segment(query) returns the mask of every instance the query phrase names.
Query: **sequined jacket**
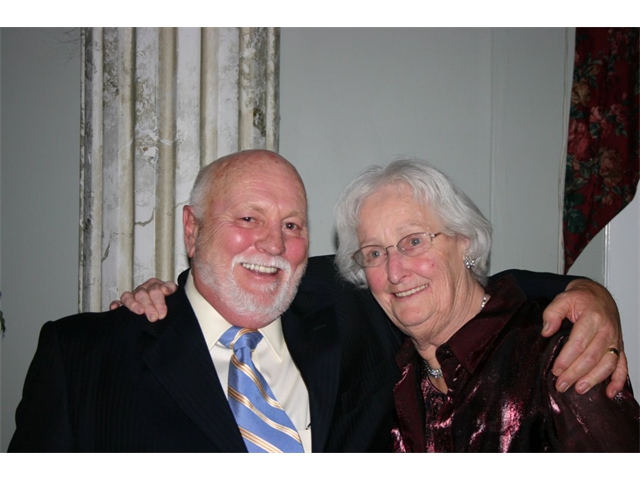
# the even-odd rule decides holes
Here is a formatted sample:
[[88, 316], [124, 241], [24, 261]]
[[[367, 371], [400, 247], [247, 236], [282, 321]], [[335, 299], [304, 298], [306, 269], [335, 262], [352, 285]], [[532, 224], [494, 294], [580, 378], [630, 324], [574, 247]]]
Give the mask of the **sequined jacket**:
[[422, 370], [422, 362], [411, 342], [407, 340], [395, 358], [403, 374], [394, 390], [396, 417], [392, 435], [393, 450], [403, 452], [579, 452], [606, 451], [617, 452], [639, 452], [639, 408], [628, 381], [625, 389], [611, 401], [605, 394], [606, 383], [600, 384], [584, 395], [578, 395], [573, 388], [564, 393], [558, 393], [554, 386], [555, 377], [551, 373], [552, 365], [568, 336], [572, 323], [565, 321], [560, 331], [550, 339], [540, 336], [543, 305], [527, 300], [512, 278], [508, 277], [489, 285], [487, 290], [491, 297], [484, 310], [459, 330], [449, 341], [438, 348], [437, 353], [449, 390], [445, 395], [431, 385]]

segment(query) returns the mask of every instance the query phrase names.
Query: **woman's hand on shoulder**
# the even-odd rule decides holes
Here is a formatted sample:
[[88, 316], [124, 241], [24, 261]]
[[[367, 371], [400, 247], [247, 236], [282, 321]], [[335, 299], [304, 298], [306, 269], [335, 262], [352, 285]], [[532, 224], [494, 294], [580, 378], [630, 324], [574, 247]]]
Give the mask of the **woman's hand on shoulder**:
[[119, 301], [112, 301], [109, 307], [110, 310], [123, 306], [135, 313], [140, 315], [145, 314], [148, 320], [152, 322], [165, 318], [167, 311], [165, 297], [175, 293], [177, 286], [174, 282], [169, 281], [165, 282], [156, 278], [152, 278], [137, 287], [131, 292], [127, 291], [122, 294]]

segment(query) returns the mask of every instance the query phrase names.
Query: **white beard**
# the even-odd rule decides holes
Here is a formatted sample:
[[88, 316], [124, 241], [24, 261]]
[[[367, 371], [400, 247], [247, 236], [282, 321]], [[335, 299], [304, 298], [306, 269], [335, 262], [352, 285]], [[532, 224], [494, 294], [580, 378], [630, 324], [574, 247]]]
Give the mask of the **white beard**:
[[[276, 319], [288, 308], [296, 294], [298, 286], [306, 267], [306, 263], [299, 268], [297, 272], [293, 272], [290, 263], [280, 257], [272, 257], [261, 255], [255, 255], [248, 257], [241, 254], [235, 256], [230, 267], [217, 269], [210, 263], [202, 262], [196, 251], [193, 261], [201, 280], [219, 297], [222, 302], [239, 315], [246, 316], [251, 316], [254, 322], [266, 325]], [[266, 285], [262, 288], [262, 296], [245, 290], [239, 286], [233, 272], [236, 267], [243, 268], [242, 263], [256, 264], [280, 269], [285, 275], [283, 282]], [[265, 304], [264, 298], [267, 294], [273, 294]]]

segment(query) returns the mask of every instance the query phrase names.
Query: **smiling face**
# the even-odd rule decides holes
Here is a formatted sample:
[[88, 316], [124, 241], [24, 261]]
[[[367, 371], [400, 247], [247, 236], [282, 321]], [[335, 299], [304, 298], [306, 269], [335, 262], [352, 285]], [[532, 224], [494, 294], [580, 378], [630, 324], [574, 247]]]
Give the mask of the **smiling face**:
[[196, 219], [193, 208], [189, 206], [184, 209], [185, 242], [192, 265], [196, 288], [225, 319], [236, 326], [251, 328], [260, 328], [277, 318], [291, 303], [305, 269], [308, 251], [307, 204], [303, 185], [296, 171], [279, 156], [270, 152], [258, 151], [237, 154], [217, 166], [204, 210], [202, 221]]
[[[375, 298], [396, 326], [418, 342], [438, 343], [452, 334], [468, 319], [469, 297], [475, 283], [472, 276], [464, 266], [463, 257], [469, 242], [465, 237], [453, 237], [442, 234], [433, 239], [431, 248], [426, 252], [415, 257], [404, 256], [394, 247], [390, 247], [387, 262], [380, 266], [364, 269], [368, 284]], [[433, 211], [417, 202], [411, 189], [405, 183], [394, 183], [382, 187], [364, 200], [359, 215], [360, 223], [357, 231], [360, 247], [367, 245], [378, 245], [383, 246], [396, 245], [401, 238], [416, 232], [441, 233], [443, 225]]]

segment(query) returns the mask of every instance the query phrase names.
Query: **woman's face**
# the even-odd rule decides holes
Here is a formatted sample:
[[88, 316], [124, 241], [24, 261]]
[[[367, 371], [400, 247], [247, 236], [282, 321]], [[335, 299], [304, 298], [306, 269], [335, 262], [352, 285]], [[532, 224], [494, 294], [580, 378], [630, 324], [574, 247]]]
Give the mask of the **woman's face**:
[[395, 246], [403, 237], [416, 232], [439, 233], [443, 228], [436, 214], [416, 201], [411, 190], [406, 184], [398, 183], [385, 186], [365, 199], [360, 212], [360, 224], [357, 230], [360, 247], [371, 245], [389, 246], [387, 262], [379, 266], [365, 269], [368, 285], [376, 299], [396, 326], [415, 339], [423, 338], [429, 341], [444, 330], [459, 310], [456, 295], [467, 291], [471, 275], [465, 269], [463, 258], [469, 242], [465, 237], [450, 237], [443, 234], [435, 237], [429, 250], [415, 257], [409, 257], [399, 253]]

